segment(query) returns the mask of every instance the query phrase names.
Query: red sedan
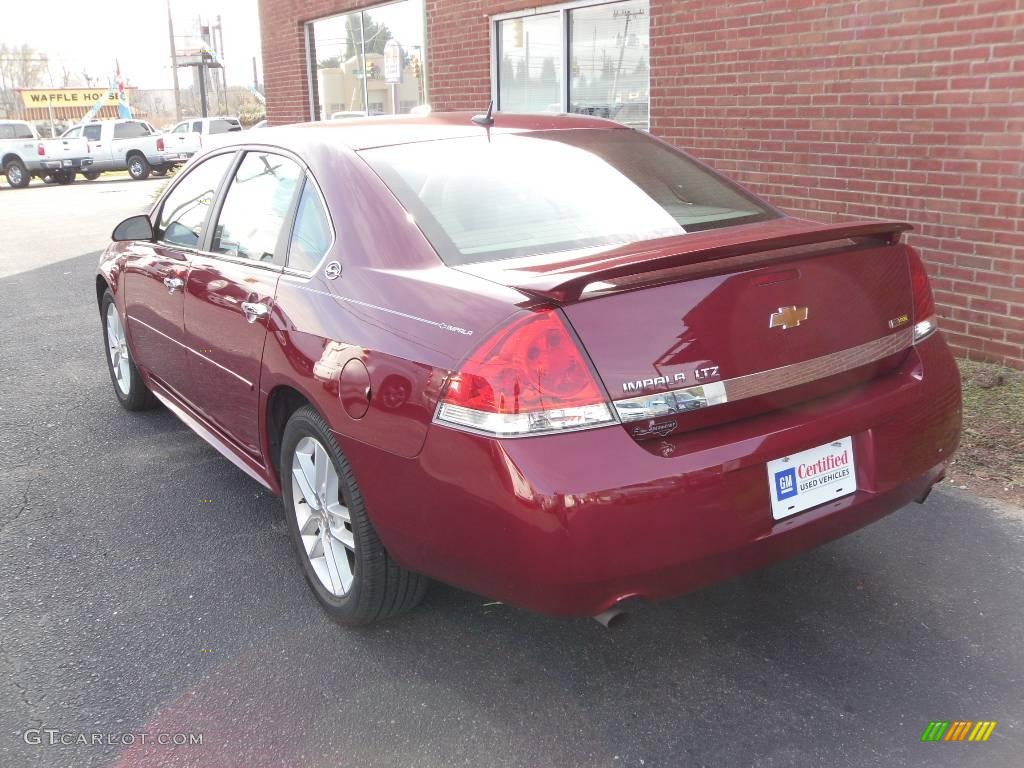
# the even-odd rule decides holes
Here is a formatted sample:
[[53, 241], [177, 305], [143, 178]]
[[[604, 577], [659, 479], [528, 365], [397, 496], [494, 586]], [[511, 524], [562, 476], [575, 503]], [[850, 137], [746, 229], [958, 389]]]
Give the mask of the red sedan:
[[302, 569], [321, 603], [342, 623], [367, 623], [414, 607], [432, 578], [534, 610], [559, 615], [601, 615], [628, 598], [666, 599], [839, 537], [929, 494], [957, 446], [961, 422], [958, 370], [937, 327], [931, 289], [919, 255], [900, 240], [907, 224], [881, 222], [823, 224], [792, 218], [660, 140], [606, 121], [581, 117], [452, 114], [285, 127], [234, 136], [190, 162], [147, 214], [122, 221], [99, 265], [96, 287], [115, 395], [131, 411], [162, 403], [242, 470], [282, 498]]

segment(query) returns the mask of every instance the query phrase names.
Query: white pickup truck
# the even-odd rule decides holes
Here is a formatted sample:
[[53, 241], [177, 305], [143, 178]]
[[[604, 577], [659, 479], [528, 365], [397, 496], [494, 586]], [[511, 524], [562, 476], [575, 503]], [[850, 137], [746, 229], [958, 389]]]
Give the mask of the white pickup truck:
[[93, 161], [91, 170], [83, 174], [89, 179], [94, 179], [104, 172], [126, 170], [134, 180], [143, 180], [151, 174], [161, 176], [184, 162], [200, 148], [196, 139], [188, 143], [172, 142], [166, 134], [159, 134], [147, 121], [132, 119], [115, 119], [117, 120], [94, 121], [74, 126], [65, 132], [61, 137], [68, 138], [82, 137], [88, 142], [90, 155]]
[[41, 178], [51, 177], [60, 184], [73, 183], [77, 172], [88, 172], [93, 162], [86, 141], [80, 138], [41, 139], [33, 124], [23, 121], [0, 120], [0, 165], [10, 187], [21, 188], [28, 186], [33, 176]]
[[211, 137], [216, 135], [237, 132], [243, 130], [238, 118], [224, 116], [203, 118], [195, 117], [179, 122], [166, 134], [169, 142], [169, 146], [197, 147], [193, 151], [205, 147]]

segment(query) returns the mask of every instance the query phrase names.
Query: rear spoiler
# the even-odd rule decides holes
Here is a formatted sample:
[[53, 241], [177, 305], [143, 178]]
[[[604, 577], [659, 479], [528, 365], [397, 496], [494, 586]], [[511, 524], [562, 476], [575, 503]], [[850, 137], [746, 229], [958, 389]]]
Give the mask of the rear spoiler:
[[661, 240], [662, 245], [638, 252], [635, 244], [604, 252], [598, 256], [556, 265], [552, 268], [514, 269], [494, 278], [500, 282], [525, 292], [562, 303], [578, 301], [592, 284], [620, 278], [783, 249], [845, 240], [874, 241], [881, 245], [898, 244], [903, 233], [912, 229], [911, 224], [896, 222], [847, 222], [828, 225], [812, 224], [810, 228], [780, 234], [775, 230], [763, 235], [722, 242], [724, 231], [718, 230], [679, 236]]

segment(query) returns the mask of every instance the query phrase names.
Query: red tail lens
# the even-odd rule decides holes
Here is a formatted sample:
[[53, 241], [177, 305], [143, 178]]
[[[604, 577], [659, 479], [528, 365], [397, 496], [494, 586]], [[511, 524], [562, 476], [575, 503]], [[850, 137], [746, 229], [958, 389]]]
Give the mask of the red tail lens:
[[39, 143], [37, 146], [37, 155], [40, 156], [45, 156], [46, 152], [45, 151], [45, 147], [43, 143]]
[[547, 308], [516, 320], [483, 344], [451, 379], [438, 414], [439, 420], [501, 434], [532, 434], [611, 423], [613, 419], [605, 398], [580, 350], [557, 311]]
[[162, 137], [157, 138], [156, 146], [158, 151], [163, 152], [165, 149], [165, 143]]
[[922, 260], [918, 252], [912, 248], [908, 248], [908, 254], [914, 306], [914, 342], [921, 340], [936, 330], [937, 326], [935, 305], [929, 279]]

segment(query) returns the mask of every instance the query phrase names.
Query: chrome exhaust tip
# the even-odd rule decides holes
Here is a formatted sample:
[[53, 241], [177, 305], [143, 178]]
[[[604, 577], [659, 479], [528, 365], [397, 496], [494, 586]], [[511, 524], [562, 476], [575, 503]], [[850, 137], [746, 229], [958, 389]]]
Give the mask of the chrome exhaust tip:
[[604, 627], [611, 629], [620, 626], [626, 622], [630, 613], [623, 608], [618, 606], [613, 606], [607, 610], [592, 617]]

